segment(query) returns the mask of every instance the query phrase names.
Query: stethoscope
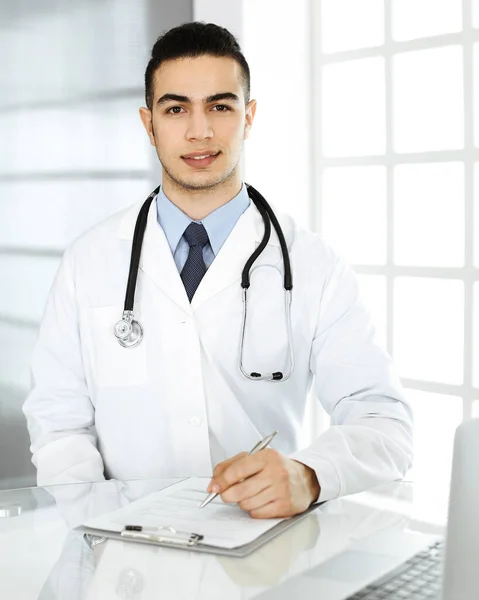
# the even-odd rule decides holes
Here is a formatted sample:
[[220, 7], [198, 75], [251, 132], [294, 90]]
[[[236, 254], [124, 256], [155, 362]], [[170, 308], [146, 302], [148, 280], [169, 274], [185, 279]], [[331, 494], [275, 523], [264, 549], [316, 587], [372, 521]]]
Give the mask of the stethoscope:
[[[246, 183], [248, 194], [263, 218], [264, 224], [264, 235], [262, 241], [247, 261], [242, 271], [241, 286], [243, 290], [243, 316], [241, 333], [239, 367], [241, 372], [247, 379], [254, 380], [285, 381], [290, 378], [294, 369], [294, 350], [292, 338], [291, 312], [292, 290], [292, 279], [290, 259], [284, 235], [280, 225], [272, 209], [263, 196], [254, 188]], [[254, 263], [262, 253], [269, 241], [271, 233], [271, 222], [279, 239], [282, 254], [284, 269], [284, 283], [286, 326], [287, 331], [289, 363], [286, 375], [280, 371], [264, 374], [257, 372], [248, 373], [244, 368], [243, 362], [246, 326], [247, 322], [248, 290], [250, 286], [250, 275]], [[114, 333], [120, 345], [125, 348], [132, 348], [138, 345], [144, 337], [144, 331], [140, 322], [134, 318], [134, 299], [143, 239], [145, 233], [150, 205], [160, 190], [159, 185], [148, 197], [140, 209], [135, 226], [123, 314], [121, 320], [117, 322], [114, 328]], [[273, 265], [261, 265], [254, 268], [268, 266], [278, 269]]]

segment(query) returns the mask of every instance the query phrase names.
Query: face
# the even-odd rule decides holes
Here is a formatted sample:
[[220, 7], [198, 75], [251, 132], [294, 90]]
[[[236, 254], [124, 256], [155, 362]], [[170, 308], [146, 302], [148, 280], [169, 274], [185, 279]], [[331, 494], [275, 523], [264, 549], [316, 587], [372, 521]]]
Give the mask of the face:
[[[210, 189], [237, 178], [239, 182], [239, 166], [244, 140], [248, 137], [256, 109], [256, 101], [252, 100], [245, 106], [240, 65], [233, 59], [226, 57], [201, 56], [163, 62], [154, 75], [154, 92], [152, 110], [141, 108], [140, 115], [151, 142], [155, 147], [163, 169], [163, 182], [167, 178], [174, 184], [186, 190]], [[194, 159], [190, 155], [209, 156], [205, 159]]]

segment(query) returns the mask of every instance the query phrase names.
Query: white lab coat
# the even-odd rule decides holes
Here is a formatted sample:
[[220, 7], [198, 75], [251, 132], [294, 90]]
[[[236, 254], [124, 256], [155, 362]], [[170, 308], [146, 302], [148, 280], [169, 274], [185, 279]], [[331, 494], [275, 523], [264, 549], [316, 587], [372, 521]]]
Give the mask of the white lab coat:
[[[299, 228], [289, 216], [278, 213], [290, 253], [293, 276], [292, 322], [296, 364], [293, 376], [286, 382], [248, 381], [239, 371], [239, 347], [243, 305], [240, 278], [244, 264], [263, 237], [263, 220], [253, 204], [244, 212], [202, 280], [190, 305], [164, 233], [157, 223], [155, 202], [151, 203], [136, 288], [135, 313], [145, 328], [142, 344], [129, 350], [120, 346], [112, 331], [122, 314], [134, 226], [141, 203], [112, 216], [76, 240], [65, 253], [49, 298], [32, 360], [33, 388], [23, 407], [28, 422], [39, 485], [110, 478], [127, 479], [210, 475], [215, 463], [250, 447], [275, 428], [280, 432], [271, 446], [315, 469], [321, 488], [321, 498], [326, 500], [402, 477], [411, 464], [412, 427], [410, 411], [388, 356], [376, 342], [370, 318], [360, 300], [354, 271], [314, 233]], [[287, 357], [282, 256], [275, 231], [252, 272], [244, 364], [249, 371], [269, 372], [286, 369]], [[332, 426], [308, 447], [301, 447], [306, 401], [314, 377], [317, 396], [332, 420]]]

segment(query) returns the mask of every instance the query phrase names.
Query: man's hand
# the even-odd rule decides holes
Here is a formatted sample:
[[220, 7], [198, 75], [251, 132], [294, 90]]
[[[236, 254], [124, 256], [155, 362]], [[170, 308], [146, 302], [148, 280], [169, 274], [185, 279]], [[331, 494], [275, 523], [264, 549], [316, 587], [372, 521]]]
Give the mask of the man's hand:
[[243, 452], [217, 465], [214, 470], [212, 479], [208, 487], [208, 492], [215, 492], [220, 494], [225, 503], [236, 503], [254, 518], [276, 518], [289, 517], [303, 512], [319, 498], [320, 487], [315, 473], [312, 469], [297, 461], [288, 458], [275, 450], [267, 448], [251, 455]]

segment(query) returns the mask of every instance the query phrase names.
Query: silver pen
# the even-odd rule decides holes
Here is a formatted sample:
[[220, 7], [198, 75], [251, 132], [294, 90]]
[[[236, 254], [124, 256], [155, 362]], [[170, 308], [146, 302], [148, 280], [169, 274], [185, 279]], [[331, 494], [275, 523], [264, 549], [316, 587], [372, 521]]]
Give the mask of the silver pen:
[[[248, 456], [260, 451], [268, 446], [279, 431], [275, 430], [270, 434], [256, 444], [248, 453]], [[200, 506], [200, 508], [203, 508], [215, 498], [218, 496], [218, 493], [211, 492], [207, 497]]]

